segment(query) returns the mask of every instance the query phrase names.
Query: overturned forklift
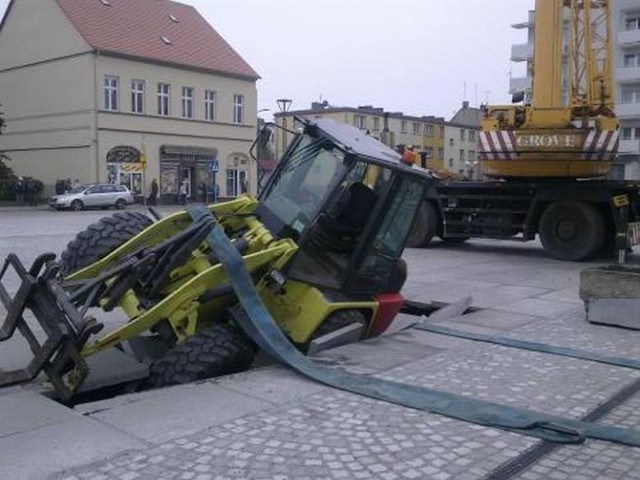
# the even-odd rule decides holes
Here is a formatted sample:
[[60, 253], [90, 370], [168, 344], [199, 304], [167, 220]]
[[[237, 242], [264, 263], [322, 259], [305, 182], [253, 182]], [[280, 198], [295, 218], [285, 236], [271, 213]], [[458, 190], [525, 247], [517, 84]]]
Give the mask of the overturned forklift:
[[[222, 236], [240, 255], [263, 304], [292, 344], [302, 352], [312, 351], [329, 338], [331, 345], [378, 335], [387, 328], [404, 302], [400, 293], [408, 271], [401, 257], [414, 217], [432, 178], [426, 171], [403, 162], [398, 154], [354, 127], [327, 119], [298, 120], [302, 126], [258, 199], [248, 195], [226, 202], [179, 212], [163, 218], [152, 218], [138, 212], [123, 212], [102, 219], [77, 235], [58, 260], [55, 254], [40, 255], [28, 270], [13, 253], [6, 258], [0, 272], [0, 299], [7, 313], [0, 326], [0, 340], [8, 340], [18, 331], [25, 338], [34, 357], [25, 368], [0, 372], [0, 385], [24, 382], [44, 372], [58, 397], [67, 402], [78, 391], [89, 373], [90, 357], [114, 348], [148, 366], [145, 388], [176, 384], [244, 370], [252, 365], [257, 348], [235, 318], [243, 308], [214, 247], [212, 235]], [[111, 329], [103, 328], [100, 311], [121, 313], [122, 322]], [[10, 273], [19, 277], [19, 288], [10, 293], [2, 280]]]

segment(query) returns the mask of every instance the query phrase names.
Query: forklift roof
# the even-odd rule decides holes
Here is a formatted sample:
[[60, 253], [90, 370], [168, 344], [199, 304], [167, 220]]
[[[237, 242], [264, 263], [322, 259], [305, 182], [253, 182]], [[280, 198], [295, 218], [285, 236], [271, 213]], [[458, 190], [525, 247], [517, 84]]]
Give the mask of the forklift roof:
[[304, 125], [312, 128], [316, 127], [320, 129], [324, 132], [347, 152], [352, 152], [357, 155], [368, 158], [372, 162], [388, 168], [413, 170], [422, 174], [427, 177], [432, 177], [427, 170], [415, 165], [409, 166], [401, 161], [401, 155], [364, 131], [351, 125], [328, 118], [306, 119], [297, 117], [296, 119]]

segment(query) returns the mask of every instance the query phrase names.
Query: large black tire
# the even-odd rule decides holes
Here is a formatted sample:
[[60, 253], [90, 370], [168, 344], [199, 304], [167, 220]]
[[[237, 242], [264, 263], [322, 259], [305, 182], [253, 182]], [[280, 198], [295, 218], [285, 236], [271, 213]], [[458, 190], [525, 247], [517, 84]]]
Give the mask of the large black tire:
[[250, 367], [254, 360], [255, 352], [253, 343], [233, 326], [225, 324], [215, 324], [201, 330], [181, 343], [174, 346], [160, 359], [151, 364], [147, 385], [151, 388], [157, 388], [171, 385], [188, 383], [198, 380], [245, 371]]
[[411, 229], [407, 242], [407, 247], [414, 248], [424, 247], [428, 245], [437, 231], [437, 225], [438, 219], [436, 211], [432, 204], [427, 201], [423, 201], [419, 209]]
[[587, 259], [597, 251], [604, 244], [605, 232], [604, 220], [601, 214], [593, 205], [580, 202], [557, 202], [547, 207], [540, 218], [539, 233], [542, 244], [546, 252], [558, 259], [568, 261], [577, 261]]
[[149, 217], [139, 212], [120, 212], [108, 217], [103, 218], [76, 235], [75, 239], [68, 244], [61, 256], [61, 271], [63, 275], [68, 275], [93, 263], [102, 258], [132, 238], [154, 222]]

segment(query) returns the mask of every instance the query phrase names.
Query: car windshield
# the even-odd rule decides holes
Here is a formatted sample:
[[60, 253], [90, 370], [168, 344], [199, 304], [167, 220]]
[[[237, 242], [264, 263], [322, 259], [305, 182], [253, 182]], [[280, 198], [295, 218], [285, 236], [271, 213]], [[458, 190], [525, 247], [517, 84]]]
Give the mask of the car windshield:
[[77, 186], [79, 187], [75, 187], [67, 191], [66, 193], [74, 194], [81, 193], [88, 187], [85, 186]]
[[277, 174], [278, 176], [262, 197], [262, 204], [299, 235], [315, 217], [326, 200], [327, 196], [331, 193], [347, 172], [343, 152], [324, 139], [317, 139], [305, 134], [300, 138]]

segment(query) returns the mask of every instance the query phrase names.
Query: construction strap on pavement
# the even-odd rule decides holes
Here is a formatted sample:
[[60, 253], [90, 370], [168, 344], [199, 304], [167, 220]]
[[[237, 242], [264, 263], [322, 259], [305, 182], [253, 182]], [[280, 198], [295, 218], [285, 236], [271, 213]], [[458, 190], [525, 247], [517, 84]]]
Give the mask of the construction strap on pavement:
[[[466, 397], [462, 395], [388, 381], [367, 375], [360, 375], [316, 364], [313, 360], [305, 356], [294, 347], [274, 321], [258, 294], [252, 279], [244, 265], [243, 258], [230, 242], [221, 226], [217, 222], [206, 239], [220, 260], [240, 302], [241, 308], [236, 309], [235, 318], [241, 328], [264, 350], [283, 363], [314, 380], [335, 388], [395, 404], [489, 427], [497, 428], [558, 443], [581, 443], [587, 438], [602, 440], [640, 447], [640, 431], [571, 419]], [[189, 210], [194, 221], [213, 216], [204, 206]]]
[[414, 323], [410, 328], [442, 335], [460, 338], [468, 340], [514, 348], [573, 358], [622, 367], [634, 369], [640, 369], [640, 361], [636, 359], [604, 355], [584, 350], [520, 340], [508, 337], [476, 333], [457, 329], [445, 326], [423, 322]]

